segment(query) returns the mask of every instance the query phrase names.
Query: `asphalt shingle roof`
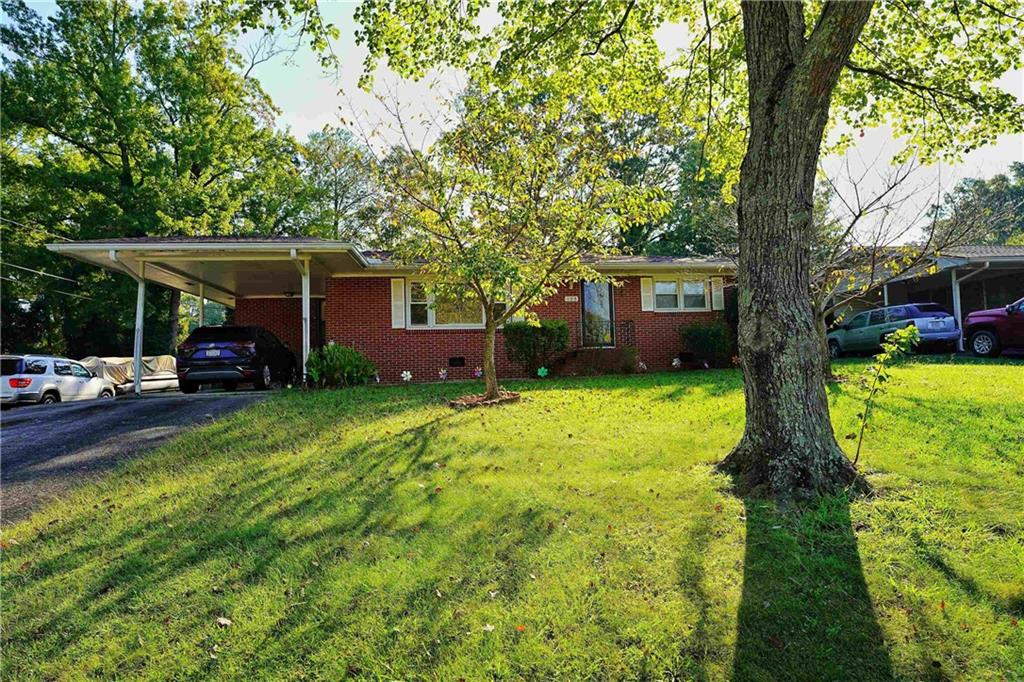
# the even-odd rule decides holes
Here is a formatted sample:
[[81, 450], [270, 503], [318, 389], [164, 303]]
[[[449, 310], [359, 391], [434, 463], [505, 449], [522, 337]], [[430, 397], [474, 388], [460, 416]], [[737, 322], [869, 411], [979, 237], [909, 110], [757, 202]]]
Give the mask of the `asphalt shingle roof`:
[[1024, 258], [1024, 246], [986, 245], [972, 245], [950, 248], [944, 251], [943, 255], [954, 257], [972, 258], [987, 257], [1019, 257]]

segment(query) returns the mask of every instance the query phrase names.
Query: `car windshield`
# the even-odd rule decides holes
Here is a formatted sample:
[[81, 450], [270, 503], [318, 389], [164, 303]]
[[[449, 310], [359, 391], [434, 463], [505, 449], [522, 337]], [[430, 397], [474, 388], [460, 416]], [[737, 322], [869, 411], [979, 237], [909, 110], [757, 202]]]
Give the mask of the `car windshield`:
[[4, 358], [0, 360], [0, 375], [5, 376], [11, 376], [20, 373], [22, 362], [21, 358]]
[[228, 341], [252, 340], [255, 338], [253, 329], [249, 327], [235, 326], [226, 326], [224, 327], [203, 327], [192, 332], [188, 338], [189, 342]]

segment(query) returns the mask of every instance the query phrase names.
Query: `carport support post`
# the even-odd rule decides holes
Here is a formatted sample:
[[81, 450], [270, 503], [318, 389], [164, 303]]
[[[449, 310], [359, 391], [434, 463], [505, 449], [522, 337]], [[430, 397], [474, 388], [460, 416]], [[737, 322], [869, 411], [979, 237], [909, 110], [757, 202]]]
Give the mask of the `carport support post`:
[[310, 347], [310, 273], [308, 260], [303, 260], [301, 265], [302, 285], [302, 365], [301, 369], [302, 373], [302, 380], [305, 384], [306, 376], [306, 369]]
[[958, 351], [964, 351], [962, 327], [961, 308], [960, 283], [957, 277], [957, 271], [955, 267], [951, 269], [953, 314], [958, 328], [962, 330], [957, 343]]
[[198, 287], [198, 297], [199, 301], [198, 312], [198, 326], [201, 327], [205, 326], [205, 297], [204, 284], [199, 282]]
[[144, 277], [145, 263], [140, 263], [140, 272], [137, 281], [138, 286], [134, 337], [133, 360], [133, 386], [134, 392], [137, 396], [141, 395], [142, 353], [144, 318], [145, 290], [145, 281]]

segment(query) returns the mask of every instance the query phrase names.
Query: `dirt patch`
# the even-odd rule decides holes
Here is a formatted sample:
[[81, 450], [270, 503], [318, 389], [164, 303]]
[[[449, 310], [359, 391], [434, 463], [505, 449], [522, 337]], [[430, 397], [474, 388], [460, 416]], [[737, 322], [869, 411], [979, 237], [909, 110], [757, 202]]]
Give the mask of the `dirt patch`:
[[487, 399], [482, 395], [466, 395], [449, 401], [449, 405], [456, 409], [469, 409], [479, 407], [493, 406], [508, 403], [512, 403], [520, 401], [521, 397], [519, 393], [509, 391], [501, 390], [498, 397], [493, 399]]

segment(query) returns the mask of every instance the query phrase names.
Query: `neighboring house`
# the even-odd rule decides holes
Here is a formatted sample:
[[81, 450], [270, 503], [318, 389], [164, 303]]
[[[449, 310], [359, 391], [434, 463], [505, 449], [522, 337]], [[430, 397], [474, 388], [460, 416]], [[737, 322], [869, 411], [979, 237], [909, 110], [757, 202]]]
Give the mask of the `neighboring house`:
[[[309, 238], [170, 238], [86, 241], [48, 245], [49, 250], [130, 275], [139, 282], [140, 302], [147, 281], [215, 300], [234, 309], [234, 323], [266, 327], [305, 359], [308, 351], [330, 341], [352, 346], [367, 355], [379, 368], [382, 382], [398, 382], [403, 371], [410, 371], [417, 380], [435, 379], [440, 368], [447, 368], [450, 379], [469, 378], [483, 360], [482, 310], [432, 305], [419, 270], [394, 263], [386, 253], [366, 251], [353, 244]], [[594, 268], [613, 277], [617, 284], [570, 282], [534, 311], [542, 318], [563, 319], [569, 324], [571, 348], [615, 349], [630, 346], [638, 349], [640, 359], [651, 369], [667, 369], [683, 349], [677, 329], [685, 323], [722, 317], [736, 267], [727, 259], [620, 256], [597, 261]], [[499, 376], [517, 376], [522, 369], [507, 363], [500, 333], [497, 359]], [[141, 308], [137, 309], [136, 352], [141, 352]]]
[[1024, 246], [996, 246], [978, 245], [950, 248], [938, 257], [931, 257], [920, 266], [890, 281], [884, 286], [853, 302], [845, 312], [847, 320], [852, 313], [884, 305], [931, 302], [940, 304], [952, 313], [961, 329], [963, 321], [970, 312], [1001, 307], [1020, 299], [1024, 294]]

